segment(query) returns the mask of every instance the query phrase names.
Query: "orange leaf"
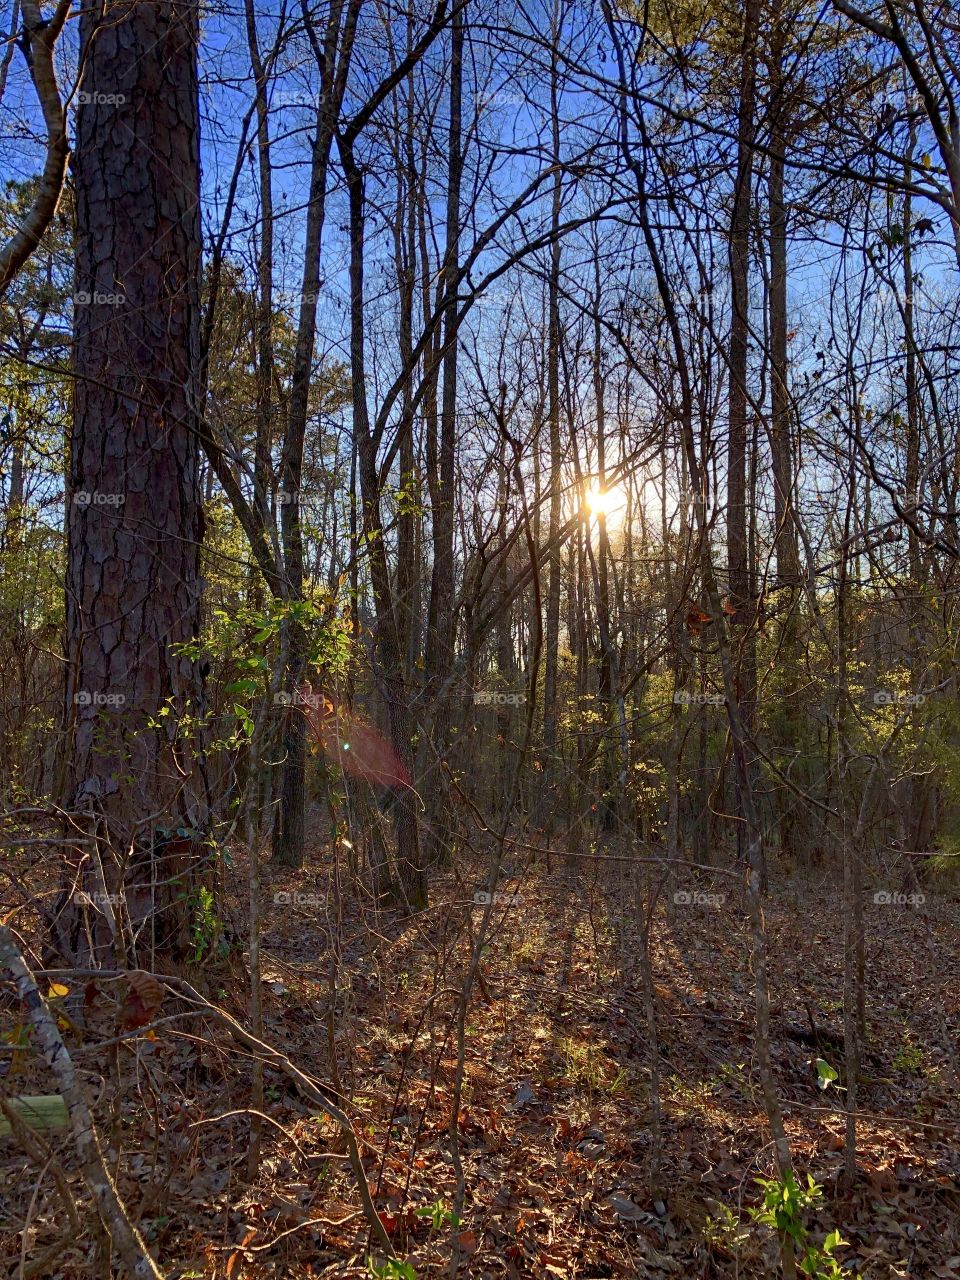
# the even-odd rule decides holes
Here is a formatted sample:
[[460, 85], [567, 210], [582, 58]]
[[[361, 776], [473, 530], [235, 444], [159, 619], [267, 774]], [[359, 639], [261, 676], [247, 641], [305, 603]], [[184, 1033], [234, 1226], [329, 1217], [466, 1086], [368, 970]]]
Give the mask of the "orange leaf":
[[699, 636], [703, 626], [713, 620], [710, 614], [706, 613], [697, 605], [693, 605], [689, 610], [686, 619], [686, 625], [689, 633], [693, 636]]

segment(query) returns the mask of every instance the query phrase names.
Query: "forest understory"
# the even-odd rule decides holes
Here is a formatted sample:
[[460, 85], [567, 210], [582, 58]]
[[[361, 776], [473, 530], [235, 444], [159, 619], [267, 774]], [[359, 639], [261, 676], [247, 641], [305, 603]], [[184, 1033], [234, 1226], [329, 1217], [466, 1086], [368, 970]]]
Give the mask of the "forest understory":
[[514, 1277], [644, 1280], [960, 1280], [960, 0], [8, 0], [0, 26], [0, 1280], [481, 1280]]
[[[264, 872], [261, 954], [265, 1039], [341, 1104], [355, 1124], [370, 1194], [397, 1255], [419, 1277], [758, 1277], [779, 1275], [775, 1234], [749, 1215], [774, 1164], [753, 1053], [753, 989], [748, 911], [742, 886], [726, 872], [599, 860], [630, 855], [611, 837], [585, 857], [507, 858], [491, 908], [494, 919], [467, 1011], [456, 1134], [464, 1184], [460, 1214], [450, 1129], [456, 1099], [458, 1006], [490, 863], [479, 858], [437, 876], [431, 908], [411, 919], [377, 905], [326, 847], [313, 848], [301, 873]], [[858, 1186], [844, 1192], [842, 895], [826, 871], [788, 876], [773, 864], [774, 895], [765, 905], [771, 975], [771, 1054], [798, 1176], [812, 1175], [824, 1194], [805, 1219], [812, 1240], [841, 1231], [843, 1272], [876, 1279], [960, 1276], [960, 1082], [955, 1048], [960, 1020], [957, 892], [941, 884], [918, 904], [869, 902], [865, 909], [867, 1031], [858, 1103]], [[338, 1132], [277, 1068], [266, 1067], [259, 1172], [249, 1183], [251, 1057], [168, 988], [145, 1035], [112, 1048], [121, 1000], [109, 982], [90, 981], [84, 993], [84, 1025], [67, 1031], [127, 1208], [174, 1278], [405, 1275], [379, 1266]], [[21, 1275], [18, 1223], [27, 1222], [31, 1257], [47, 1261], [24, 1273], [64, 1279], [96, 1274], [97, 1240], [90, 1221], [67, 1235], [58, 1192], [22, 1152], [2, 1151], [4, 1274]], [[247, 954], [226, 942], [189, 980], [241, 1022], [250, 1022]], [[224, 935], [245, 911], [246, 868], [240, 858], [227, 875]], [[48, 1133], [51, 1154], [70, 1187], [80, 1181], [70, 1141]], [[656, 1033], [651, 1037], [640, 927], [655, 901], [649, 951]], [[16, 1087], [27, 1095], [48, 1093], [49, 1078], [24, 1060]], [[650, 1081], [656, 1070], [661, 1114], [657, 1126]], [[878, 884], [892, 883], [896, 866], [876, 867]], [[48, 974], [68, 988], [85, 979]]]

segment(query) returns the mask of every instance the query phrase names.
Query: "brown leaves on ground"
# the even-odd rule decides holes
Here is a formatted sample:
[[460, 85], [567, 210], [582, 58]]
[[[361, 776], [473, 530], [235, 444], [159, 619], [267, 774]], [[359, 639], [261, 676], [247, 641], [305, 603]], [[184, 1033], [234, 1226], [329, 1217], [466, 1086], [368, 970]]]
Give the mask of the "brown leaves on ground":
[[[395, 1250], [421, 1279], [450, 1275], [472, 1277], [761, 1277], [777, 1275], [770, 1233], [751, 1224], [743, 1209], [759, 1200], [755, 1179], [770, 1172], [770, 1149], [753, 1052], [749, 928], [743, 904], [729, 892], [723, 906], [677, 907], [667, 887], [652, 929], [664, 1158], [657, 1187], [651, 1185], [652, 1122], [651, 1065], [631, 873], [538, 869], [502, 886], [520, 900], [499, 911], [483, 960], [487, 1001], [476, 992], [468, 1013], [457, 1133], [465, 1196], [459, 1222], [452, 1215], [458, 1186], [449, 1133], [458, 1071], [454, 1017], [467, 962], [465, 912], [480, 920], [469, 890], [448, 880], [436, 884], [432, 911], [407, 923], [341, 891], [340, 965], [332, 969], [326, 903], [331, 866], [325, 862], [264, 888], [265, 1037], [321, 1082], [332, 1081], [331, 1054], [360, 1143], [369, 1190]], [[837, 897], [820, 887], [777, 884], [767, 908], [774, 987], [773, 1056], [797, 1167], [824, 1185], [826, 1205], [810, 1225], [819, 1239], [835, 1226], [849, 1243], [840, 1256], [866, 1280], [960, 1276], [956, 1047], [960, 1009], [954, 904], [897, 914], [868, 909], [870, 1039], [859, 1103], [862, 1181], [852, 1197], [839, 1189], [844, 1153], [843, 1093], [817, 1088], [816, 1051], [790, 1034], [812, 1014], [818, 1026], [837, 1026], [842, 992], [841, 924]], [[250, 1062], [210, 1027], [191, 1022], [125, 1049], [120, 1062], [125, 1132], [118, 1176], [121, 1193], [167, 1266], [198, 1277], [369, 1277], [370, 1244], [340, 1134], [271, 1069], [266, 1070], [262, 1156], [256, 1185], [244, 1181], [250, 1129]], [[120, 1026], [142, 1026], [155, 1019], [165, 990], [149, 974], [132, 974], [115, 1017]], [[238, 954], [209, 978], [211, 993], [239, 1018], [248, 1018], [248, 983]], [[56, 1229], [53, 1199], [35, 1215], [37, 1247]], [[80, 1247], [57, 1263], [65, 1280], [85, 1274]], [[17, 1154], [7, 1150], [2, 1174], [16, 1176]], [[236, 866], [236, 894], [242, 896], [246, 868]]]

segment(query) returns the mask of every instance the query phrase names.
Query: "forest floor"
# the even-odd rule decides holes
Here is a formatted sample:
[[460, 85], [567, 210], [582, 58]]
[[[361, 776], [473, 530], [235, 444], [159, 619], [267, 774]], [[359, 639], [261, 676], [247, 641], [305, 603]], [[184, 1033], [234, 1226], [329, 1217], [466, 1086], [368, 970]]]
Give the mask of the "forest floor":
[[[660, 1187], [651, 1189], [651, 1059], [636, 908], [636, 871], [619, 864], [555, 859], [499, 886], [519, 900], [494, 909], [498, 923], [468, 1009], [459, 1129], [465, 1196], [461, 1220], [450, 1223], [457, 1182], [448, 1129], [457, 1066], [456, 1011], [468, 942], [484, 911], [471, 901], [483, 878], [437, 877], [429, 910], [412, 921], [362, 904], [319, 853], [302, 873], [264, 873], [265, 1038], [320, 1083], [335, 1081], [364, 1148], [367, 1181], [396, 1253], [412, 1270], [380, 1270], [338, 1132], [276, 1072], [267, 1070], [261, 1163], [255, 1184], [246, 1181], [250, 1062], [213, 1024], [169, 1023], [109, 1065], [111, 1051], [78, 1051], [108, 1120], [118, 1069], [124, 1085], [110, 1149], [120, 1148], [119, 1188], [171, 1277], [248, 1280], [260, 1277], [450, 1275], [454, 1248], [465, 1277], [758, 1277], [779, 1275], [771, 1232], [748, 1217], [773, 1161], [752, 1047], [753, 989], [749, 924], [740, 887], [721, 877], [666, 882], [651, 931], [662, 1119]], [[823, 1206], [806, 1220], [814, 1240], [838, 1228], [845, 1274], [867, 1277], [960, 1277], [960, 954], [956, 896], [928, 894], [921, 907], [867, 904], [867, 1017], [869, 1040], [859, 1098], [859, 1185], [843, 1194], [842, 915], [840, 895], [827, 877], [783, 881], [774, 874], [765, 914], [770, 938], [773, 1058], [796, 1167], [824, 1187]], [[37, 1173], [9, 1140], [0, 1145], [0, 1250], [16, 1276], [21, 1242], [13, 1230], [32, 1195]], [[244, 959], [236, 954], [207, 967], [207, 992], [249, 1024]], [[31, 1210], [30, 1256], [38, 1256], [65, 1225], [55, 1189], [45, 1183]], [[79, 1240], [39, 1274], [67, 1279], [94, 1274]], [[245, 867], [234, 867], [236, 916], [243, 917]], [[818, 1089], [817, 1057], [838, 1071], [840, 1079]], [[50, 1091], [41, 1073], [21, 1091]], [[63, 1165], [73, 1181], [71, 1147], [63, 1139]]]

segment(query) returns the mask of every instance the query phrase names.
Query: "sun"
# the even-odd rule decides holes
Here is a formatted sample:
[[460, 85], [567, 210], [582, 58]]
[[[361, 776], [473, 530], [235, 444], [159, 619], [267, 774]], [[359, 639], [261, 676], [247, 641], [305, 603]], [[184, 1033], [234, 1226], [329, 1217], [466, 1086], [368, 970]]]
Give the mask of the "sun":
[[601, 517], [608, 522], [615, 520], [621, 516], [627, 504], [626, 495], [621, 487], [615, 485], [602, 487], [595, 480], [585, 489], [584, 496], [585, 505], [589, 513], [594, 516]]

